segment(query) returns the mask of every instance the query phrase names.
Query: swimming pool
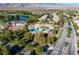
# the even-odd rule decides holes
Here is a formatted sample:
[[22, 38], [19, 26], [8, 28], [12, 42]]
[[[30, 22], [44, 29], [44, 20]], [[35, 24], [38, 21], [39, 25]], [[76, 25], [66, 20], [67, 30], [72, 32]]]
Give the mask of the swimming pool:
[[31, 34], [32, 33], [41, 32], [43, 30], [36, 29], [32, 28], [34, 29], [30, 29]]
[[35, 33], [40, 32], [47, 30], [47, 34], [48, 33], [52, 30], [47, 26], [43, 26], [38, 28], [31, 27], [33, 26], [28, 26], [29, 29], [31, 33]]

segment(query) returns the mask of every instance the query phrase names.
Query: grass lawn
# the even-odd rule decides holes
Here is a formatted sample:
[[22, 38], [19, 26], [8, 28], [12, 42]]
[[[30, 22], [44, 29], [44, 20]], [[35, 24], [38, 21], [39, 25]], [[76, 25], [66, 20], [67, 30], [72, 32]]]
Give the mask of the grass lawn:
[[0, 25], [4, 25], [8, 23], [7, 22], [0, 21]]

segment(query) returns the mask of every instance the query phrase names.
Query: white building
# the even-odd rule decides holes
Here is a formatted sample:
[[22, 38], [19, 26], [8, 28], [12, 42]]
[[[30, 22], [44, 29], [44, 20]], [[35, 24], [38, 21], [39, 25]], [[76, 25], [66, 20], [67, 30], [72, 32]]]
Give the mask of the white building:
[[38, 19], [39, 21], [46, 20], [47, 16], [48, 15], [43, 15], [42, 17]]

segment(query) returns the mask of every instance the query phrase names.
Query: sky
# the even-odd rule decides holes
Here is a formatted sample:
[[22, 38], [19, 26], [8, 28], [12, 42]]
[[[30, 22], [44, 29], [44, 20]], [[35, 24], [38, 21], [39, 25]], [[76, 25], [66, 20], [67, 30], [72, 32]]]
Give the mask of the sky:
[[63, 7], [79, 7], [79, 3], [20, 3], [22, 4], [18, 3], [20, 4], [14, 3], [0, 3], [0, 6], [11, 6], [15, 7], [13, 6], [17, 7], [21, 6], [30, 7], [52, 7], [56, 6]]
[[70, 6], [75, 7], [79, 7], [79, 3], [60, 3], [64, 6]]
[[54, 6], [61, 6], [72, 7], [79, 7], [79, 3], [48, 3], [49, 5]]

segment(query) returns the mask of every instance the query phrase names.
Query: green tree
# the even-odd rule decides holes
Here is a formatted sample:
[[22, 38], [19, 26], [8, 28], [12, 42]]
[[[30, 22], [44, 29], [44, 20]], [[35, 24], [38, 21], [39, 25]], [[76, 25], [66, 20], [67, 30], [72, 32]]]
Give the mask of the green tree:
[[76, 23], [73, 23], [73, 25], [75, 29], [76, 32], [78, 29], [78, 27]]
[[40, 55], [42, 53], [43, 49], [43, 48], [39, 46], [38, 45], [35, 49], [36, 54]]
[[46, 40], [43, 33], [36, 33], [34, 37], [34, 41], [38, 43], [40, 44], [38, 45], [42, 45], [41, 46], [46, 44]]
[[31, 39], [31, 33], [29, 32], [25, 32], [24, 35], [24, 39]]
[[8, 49], [5, 47], [1, 45], [0, 46], [0, 55], [9, 55], [10, 54]]
[[29, 44], [25, 46], [26, 50], [32, 51], [33, 50], [33, 46], [30, 44]]

